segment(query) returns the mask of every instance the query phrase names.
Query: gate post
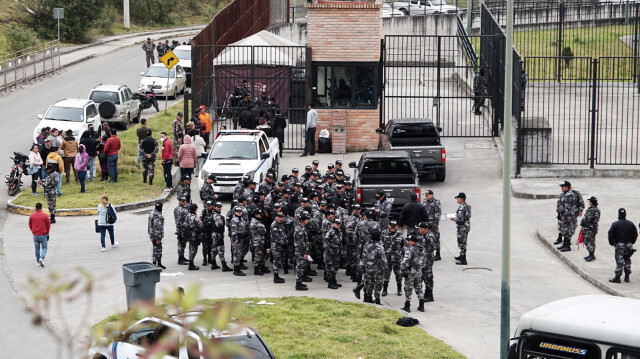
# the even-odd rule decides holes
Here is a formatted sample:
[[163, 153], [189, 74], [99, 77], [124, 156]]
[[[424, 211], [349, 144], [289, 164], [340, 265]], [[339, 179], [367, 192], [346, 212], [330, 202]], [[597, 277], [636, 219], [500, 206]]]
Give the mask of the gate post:
[[595, 154], [596, 120], [597, 122], [597, 96], [598, 88], [597, 90], [598, 82], [598, 60], [593, 58], [592, 63], [592, 86], [591, 109], [591, 130], [590, 141], [591, 141], [589, 162], [590, 164], [590, 168], [593, 169], [595, 164], [596, 155]]
[[385, 38], [381, 39], [380, 53], [380, 57], [378, 71], [378, 83], [379, 91], [378, 95], [379, 103], [379, 128], [385, 128], [384, 103], [385, 84], [384, 82], [386, 77], [384, 73], [385, 71]]
[[438, 35], [437, 40], [437, 73], [436, 92], [436, 96], [434, 100], [433, 107], [436, 107], [436, 126], [440, 126], [440, 94], [441, 72], [441, 41], [442, 37]]

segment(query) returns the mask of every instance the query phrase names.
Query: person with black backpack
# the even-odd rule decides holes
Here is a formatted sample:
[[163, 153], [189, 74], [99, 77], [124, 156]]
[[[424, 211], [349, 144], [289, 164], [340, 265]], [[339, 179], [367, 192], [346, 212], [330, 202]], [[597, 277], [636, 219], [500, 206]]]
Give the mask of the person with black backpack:
[[105, 244], [105, 235], [107, 231], [109, 232], [110, 240], [112, 248], [116, 248], [119, 244], [114, 239], [114, 225], [117, 219], [117, 214], [114, 207], [109, 203], [107, 194], [102, 195], [102, 201], [97, 207], [98, 217], [97, 221], [97, 225], [100, 235], [101, 244], [102, 252], [106, 251]]

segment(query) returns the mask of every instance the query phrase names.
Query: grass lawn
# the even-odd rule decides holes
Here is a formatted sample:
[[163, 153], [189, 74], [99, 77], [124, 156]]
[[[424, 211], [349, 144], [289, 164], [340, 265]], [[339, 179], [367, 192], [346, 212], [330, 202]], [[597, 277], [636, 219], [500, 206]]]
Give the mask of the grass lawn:
[[[150, 186], [142, 182], [142, 168], [136, 169], [137, 147], [137, 139], [136, 130], [140, 124], [118, 134], [122, 143], [122, 147], [119, 153], [118, 168], [118, 183], [100, 182], [100, 165], [96, 159], [97, 168], [96, 173], [97, 177], [92, 182], [86, 181], [86, 189], [90, 193], [80, 193], [80, 185], [74, 183], [73, 178], [68, 186], [64, 184], [65, 178], [63, 174], [62, 196], [57, 198], [57, 209], [80, 208], [92, 208], [97, 206], [103, 194], [108, 194], [110, 202], [115, 205], [160, 197], [164, 188], [163, 170], [161, 162], [161, 149], [157, 152], [154, 185]], [[160, 132], [167, 132], [171, 139], [171, 124], [177, 112], [183, 111], [184, 103], [180, 102], [168, 108], [167, 115], [162, 111], [156, 114], [153, 109], [145, 110], [143, 117], [154, 113], [154, 117], [147, 117], [147, 125], [153, 132], [153, 137], [160, 142]], [[32, 196], [30, 189], [31, 180], [29, 176], [23, 176], [24, 185], [21, 192], [13, 202], [17, 205], [32, 207], [38, 202], [46, 204], [46, 200], [42, 194], [42, 186], [38, 188], [39, 196]]]
[[[304, 297], [285, 297], [281, 298], [234, 298], [225, 300], [241, 303], [248, 301], [257, 302], [263, 300], [276, 304], [272, 306], [249, 304], [243, 306], [238, 317], [249, 322], [265, 340], [277, 358], [449, 358], [465, 358], [447, 344], [430, 336], [423, 330], [417, 327], [406, 328], [395, 324], [402, 315], [397, 311], [357, 303], [341, 302], [335, 300]], [[105, 326], [105, 330], [116, 327], [117, 316], [111, 316], [100, 323]], [[204, 304], [216, 304], [222, 300], [204, 300]]]

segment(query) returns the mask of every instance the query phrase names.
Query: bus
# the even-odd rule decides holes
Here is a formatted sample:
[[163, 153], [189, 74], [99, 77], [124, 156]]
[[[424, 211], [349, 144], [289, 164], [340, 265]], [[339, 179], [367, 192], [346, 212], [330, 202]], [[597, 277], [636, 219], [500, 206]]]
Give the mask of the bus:
[[640, 359], [640, 300], [630, 298], [602, 295], [587, 295], [567, 298], [546, 304], [522, 315], [515, 333], [515, 337], [511, 339], [507, 359]]

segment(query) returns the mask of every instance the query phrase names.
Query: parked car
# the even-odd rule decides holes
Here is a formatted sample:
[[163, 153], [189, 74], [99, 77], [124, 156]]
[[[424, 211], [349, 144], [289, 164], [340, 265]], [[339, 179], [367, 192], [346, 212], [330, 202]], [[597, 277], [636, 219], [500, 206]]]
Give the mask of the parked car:
[[173, 51], [176, 56], [177, 56], [179, 60], [178, 64], [184, 69], [186, 76], [186, 82], [187, 86], [191, 86], [191, 45], [181, 45], [176, 47]]
[[98, 134], [101, 134], [102, 124], [100, 116], [98, 112], [97, 106], [92, 100], [86, 99], [66, 99], [58, 101], [49, 107], [45, 115], [38, 114], [37, 117], [40, 121], [34, 129], [33, 136], [34, 144], [43, 127], [47, 127], [56, 128], [63, 131], [70, 129], [73, 131], [73, 136], [80, 136], [84, 131], [88, 130], [88, 125], [92, 123]]
[[445, 0], [411, 0], [409, 1], [398, 1], [393, 3], [393, 8], [397, 9], [407, 15], [413, 16], [434, 14], [455, 13], [459, 12], [459, 8], [447, 4]]
[[[380, 135], [379, 138], [378, 150], [383, 151], [407, 151], [415, 165], [417, 170], [420, 175], [434, 174], [436, 180], [441, 182], [445, 180], [446, 174], [446, 149], [442, 144], [440, 138], [441, 128], [434, 125], [430, 120], [424, 119], [395, 119], [389, 121], [385, 128], [379, 128], [375, 131]], [[420, 160], [420, 164], [416, 163]]]
[[98, 110], [103, 122], [109, 122], [119, 125], [125, 130], [131, 122], [139, 122], [140, 116], [143, 109], [138, 99], [134, 99], [134, 93], [125, 85], [104, 85], [100, 84], [92, 89], [88, 98], [98, 104]]
[[392, 213], [397, 214], [405, 204], [409, 202], [413, 193], [420, 197], [420, 190], [419, 177], [416, 169], [408, 153], [404, 151], [380, 151], [378, 152], [367, 152], [362, 155], [358, 163], [354, 162], [349, 162], [349, 167], [354, 169], [354, 186], [356, 193], [356, 202], [360, 204], [364, 207], [372, 207], [377, 200], [376, 195], [378, 191], [383, 190], [388, 198], [392, 203]]
[[381, 17], [384, 18], [396, 17], [401, 16], [406, 16], [403, 12], [398, 9], [394, 8], [390, 4], [385, 2], [383, 4]]
[[88, 354], [89, 359], [107, 359], [136, 358], [142, 356], [150, 346], [160, 339], [179, 338], [179, 342], [175, 350], [162, 357], [164, 358], [193, 359], [212, 359], [207, 356], [195, 355], [196, 350], [202, 354], [204, 348], [203, 343], [215, 340], [247, 348], [246, 353], [232, 358], [257, 358], [273, 359], [274, 355], [262, 337], [251, 327], [235, 327], [234, 323], [229, 324], [231, 331], [220, 332], [215, 330], [209, 331], [205, 328], [193, 327], [193, 323], [199, 317], [199, 312], [192, 312], [166, 319], [147, 317], [136, 322], [123, 333], [113, 333], [114, 340], [111, 344], [103, 340], [93, 344], [89, 350]]
[[[152, 88], [157, 96], [168, 96], [175, 98], [178, 93], [184, 93], [186, 86], [186, 74], [183, 68], [179, 65], [175, 65], [172, 69], [168, 70], [163, 63], [158, 63], [150, 66], [146, 72], [142, 72], [139, 74], [143, 77], [140, 82], [139, 89], [150, 89]], [[167, 84], [167, 76], [169, 80]]]
[[214, 189], [216, 193], [232, 193], [236, 185], [245, 174], [258, 183], [264, 179], [269, 168], [274, 168], [277, 175], [279, 162], [279, 143], [277, 138], [268, 138], [262, 130], [228, 130], [218, 131], [219, 135], [213, 144], [206, 161], [199, 173], [198, 180], [199, 189], [201, 188], [209, 174], [215, 174], [217, 179]]

